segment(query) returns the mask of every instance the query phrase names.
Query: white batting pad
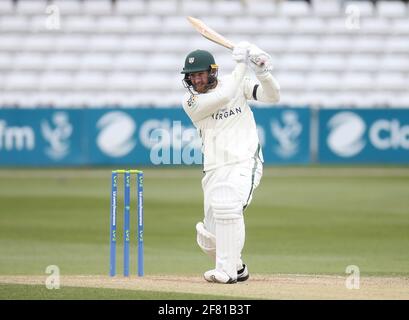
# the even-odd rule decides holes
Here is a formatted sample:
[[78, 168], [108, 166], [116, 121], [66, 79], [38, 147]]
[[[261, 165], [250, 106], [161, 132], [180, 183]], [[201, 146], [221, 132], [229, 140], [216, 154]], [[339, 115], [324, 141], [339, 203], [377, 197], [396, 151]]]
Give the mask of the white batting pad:
[[241, 246], [244, 242], [244, 239], [239, 239], [245, 235], [241, 231], [241, 226], [244, 225], [242, 213], [242, 203], [238, 192], [233, 184], [229, 183], [219, 183], [214, 185], [210, 193], [211, 204], [213, 211], [216, 224], [216, 269], [224, 271], [233, 279], [237, 279], [237, 264], [240, 258]]

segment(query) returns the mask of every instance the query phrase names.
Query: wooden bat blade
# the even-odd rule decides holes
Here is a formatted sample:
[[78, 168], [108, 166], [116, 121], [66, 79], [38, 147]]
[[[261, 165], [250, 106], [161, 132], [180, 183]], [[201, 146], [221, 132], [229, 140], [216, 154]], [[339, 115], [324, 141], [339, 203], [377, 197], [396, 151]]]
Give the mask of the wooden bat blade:
[[188, 19], [188, 20], [197, 31], [203, 36], [209, 40], [214, 42], [227, 48], [231, 50], [233, 49], [235, 45], [230, 41], [212, 29], [204, 23], [199, 19], [190, 16], [186, 18]]

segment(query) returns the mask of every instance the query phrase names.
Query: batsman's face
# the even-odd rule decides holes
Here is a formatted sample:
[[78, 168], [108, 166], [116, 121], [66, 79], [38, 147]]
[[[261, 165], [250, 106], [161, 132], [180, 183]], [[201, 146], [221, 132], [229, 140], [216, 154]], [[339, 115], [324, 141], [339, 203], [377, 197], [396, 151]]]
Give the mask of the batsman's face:
[[195, 90], [196, 91], [199, 93], [205, 93], [208, 89], [208, 75], [209, 75], [208, 71], [200, 71], [202, 72], [191, 73], [189, 76], [190, 79]]

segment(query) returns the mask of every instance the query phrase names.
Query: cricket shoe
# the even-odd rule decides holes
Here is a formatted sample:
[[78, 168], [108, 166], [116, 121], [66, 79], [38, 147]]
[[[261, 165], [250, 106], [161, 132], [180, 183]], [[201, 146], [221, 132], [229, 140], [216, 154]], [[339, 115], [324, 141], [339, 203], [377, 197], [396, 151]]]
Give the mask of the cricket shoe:
[[232, 278], [223, 271], [216, 270], [215, 268], [204, 273], [204, 277], [206, 281], [216, 283], [228, 284], [232, 284], [237, 283], [237, 279], [234, 279]]
[[243, 264], [241, 269], [237, 271], [237, 281], [239, 282], [243, 282], [249, 279], [249, 274], [248, 269], [246, 264]]

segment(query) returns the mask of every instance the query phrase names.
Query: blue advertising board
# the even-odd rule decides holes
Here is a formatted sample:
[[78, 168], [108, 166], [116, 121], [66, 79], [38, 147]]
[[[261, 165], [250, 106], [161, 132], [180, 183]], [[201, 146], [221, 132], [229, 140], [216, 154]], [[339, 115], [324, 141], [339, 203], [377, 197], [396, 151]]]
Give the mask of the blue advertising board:
[[[133, 109], [8, 109], [0, 110], [0, 165], [53, 166], [102, 165], [155, 165], [202, 164], [201, 141], [196, 130], [190, 120], [182, 109], [155, 109], [139, 108]], [[310, 122], [308, 109], [265, 108], [261, 109], [253, 108], [266, 163], [308, 163], [310, 159], [309, 133]]]
[[321, 110], [319, 113], [319, 143], [318, 158], [320, 163], [409, 163], [409, 109], [344, 109], [342, 110]]

